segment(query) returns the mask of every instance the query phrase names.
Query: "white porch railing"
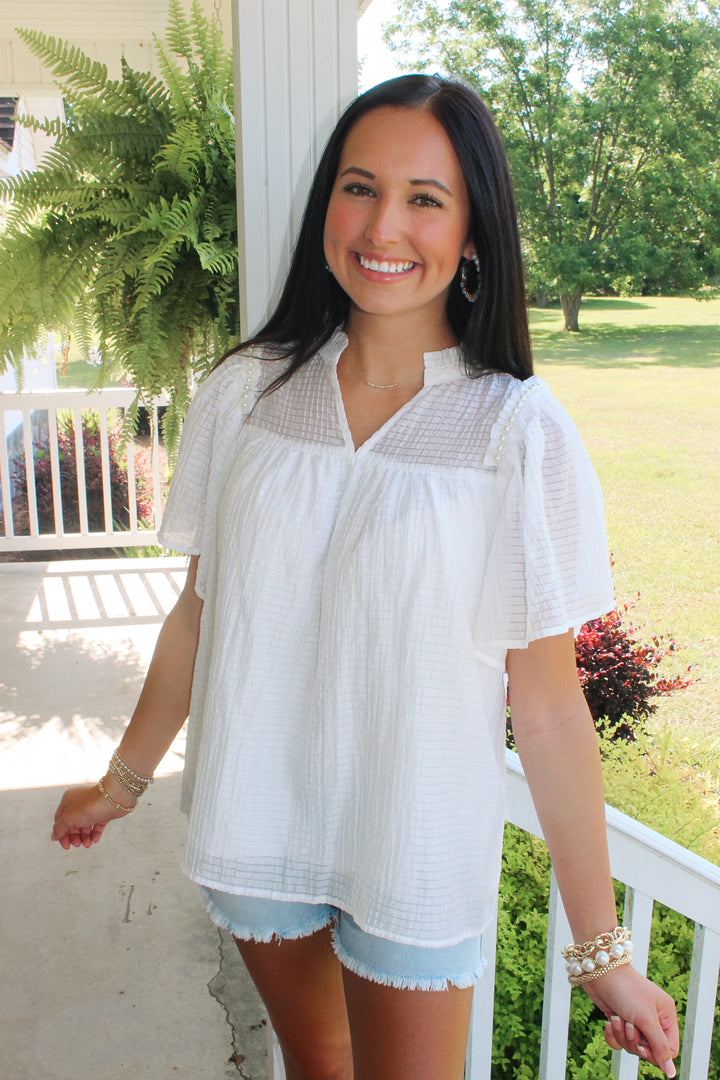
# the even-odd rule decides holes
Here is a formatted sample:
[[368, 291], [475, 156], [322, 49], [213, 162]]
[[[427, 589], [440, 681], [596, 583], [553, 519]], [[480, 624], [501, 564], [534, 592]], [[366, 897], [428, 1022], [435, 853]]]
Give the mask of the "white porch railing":
[[[134, 388], [109, 388], [95, 391], [55, 389], [0, 394], [0, 489], [4, 526], [0, 541], [0, 552], [63, 549], [85, 549], [124, 546], [146, 546], [156, 543], [156, 532], [162, 513], [161, 481], [158, 429], [158, 408], [165, 402], [155, 399], [149, 408], [151, 439], [152, 528], [145, 527], [138, 521], [135, 443], [129, 441], [126, 446], [127, 468], [127, 527], [119, 527], [113, 519], [110, 461], [109, 410], [126, 410], [136, 397]], [[103, 505], [103, 528], [91, 530], [89, 522], [83, 437], [83, 413], [94, 412], [98, 416]], [[65, 529], [61, 485], [61, 463], [58, 439], [58, 412], [71, 413], [74, 434], [78, 519], [78, 532]], [[49, 455], [53, 526], [50, 531], [41, 531], [35, 469], [37, 451]], [[27, 496], [27, 520], [21, 532], [12, 516], [13, 498], [17, 496], [18, 480]]]
[[[612, 874], [626, 886], [624, 922], [633, 932], [635, 966], [645, 973], [649, 951], [652, 910], [656, 901], [694, 921], [695, 931], [679, 1080], [707, 1080], [720, 966], [720, 869], [613, 808], [606, 808]], [[562, 1080], [565, 1076], [571, 992], [559, 948], [572, 939], [554, 878], [551, 879], [539, 1080]], [[496, 926], [492, 926], [482, 937], [489, 968], [475, 990], [472, 1023], [466, 1063], [466, 1080], [489, 1080], [491, 1072]], [[539, 837], [539, 823], [517, 754], [507, 750], [508, 786], [507, 821]], [[636, 1080], [639, 1058], [613, 1052], [613, 1080]], [[278, 1044], [271, 1032], [269, 1080], [284, 1080], [285, 1074]]]

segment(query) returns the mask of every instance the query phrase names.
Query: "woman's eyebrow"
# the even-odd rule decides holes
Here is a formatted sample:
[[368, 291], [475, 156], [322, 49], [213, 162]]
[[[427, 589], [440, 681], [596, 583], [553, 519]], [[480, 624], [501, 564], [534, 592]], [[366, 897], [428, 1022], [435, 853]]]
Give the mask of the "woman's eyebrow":
[[375, 174], [359, 167], [349, 166], [340, 174], [340, 178], [350, 173], [355, 173], [371, 180], [376, 179]]
[[[429, 178], [427, 179], [413, 179], [408, 182], [414, 186], [433, 186], [441, 190], [447, 194], [452, 195], [451, 191], [443, 184], [439, 180]], [[349, 166], [340, 173], [341, 178], [350, 173], [354, 173], [362, 176], [367, 179], [372, 180], [376, 180], [376, 175], [370, 171], [356, 166]]]
[[437, 188], [449, 195], [453, 193], [443, 184], [439, 180], [429, 178], [427, 179], [414, 179], [410, 181], [410, 184], [414, 186], [432, 186]]

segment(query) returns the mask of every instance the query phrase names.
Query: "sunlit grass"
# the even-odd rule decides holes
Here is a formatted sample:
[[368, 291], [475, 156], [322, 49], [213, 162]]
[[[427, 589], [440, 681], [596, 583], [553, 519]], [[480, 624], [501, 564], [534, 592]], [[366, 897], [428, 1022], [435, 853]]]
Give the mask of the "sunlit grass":
[[564, 334], [558, 310], [532, 310], [531, 317], [537, 368], [577, 422], [595, 465], [604, 491], [609, 543], [615, 560], [614, 573], [618, 601], [636, 601], [631, 618], [645, 636], [660, 634], [673, 639], [683, 648], [666, 662], [668, 674], [692, 664], [693, 686], [660, 702], [654, 726], [670, 725], [702, 738], [707, 762], [720, 760], [720, 300], [704, 302], [679, 298], [635, 298], [627, 300], [594, 300], [582, 305], [580, 334]]

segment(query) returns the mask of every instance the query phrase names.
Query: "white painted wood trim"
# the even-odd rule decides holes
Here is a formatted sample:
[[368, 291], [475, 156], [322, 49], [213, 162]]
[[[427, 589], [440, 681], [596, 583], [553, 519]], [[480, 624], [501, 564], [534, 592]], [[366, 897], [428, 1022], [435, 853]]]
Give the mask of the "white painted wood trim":
[[551, 872], [545, 975], [544, 988], [539, 1076], [541, 1080], [552, 1080], [565, 1074], [571, 990], [567, 977], [566, 966], [560, 950], [572, 940], [569, 924], [563, 906], [554, 872]]
[[75, 453], [77, 489], [79, 516], [79, 529], [81, 534], [89, 536], [89, 528], [84, 450], [84, 444], [82, 426], [82, 410], [78, 405], [72, 408], [75, 443]]
[[715, 1005], [720, 969], [720, 934], [715, 933], [700, 925], [696, 925], [694, 938], [691, 971], [686, 1011], [680, 1075], [680, 1080], [692, 1080], [708, 1076], [715, 1012]]
[[357, 0], [232, 0], [237, 162], [241, 332], [245, 337], [260, 327], [276, 303], [285, 278], [311, 180], [327, 138], [341, 112], [357, 93]]
[[[652, 897], [635, 888], [628, 888], [626, 892], [623, 916], [623, 924], [631, 929], [634, 948], [633, 957], [633, 965], [644, 975], [647, 971], [652, 923], [653, 905]], [[625, 1053], [613, 1052], [612, 1057], [613, 1080], [636, 1080], [638, 1074], [639, 1058]]]
[[11, 507], [11, 491], [9, 465], [7, 446], [8, 437], [7, 432], [6, 413], [3, 409], [0, 413], [0, 490], [2, 497], [2, 501], [5, 539], [11, 540], [14, 536], [14, 531]]
[[112, 501], [110, 474], [110, 456], [109, 435], [106, 410], [101, 410], [99, 414], [101, 450], [101, 465], [103, 496], [103, 505], [105, 532], [113, 532]]
[[23, 439], [24, 461], [30, 528], [32, 534], [37, 534], [39, 530], [33, 456], [32, 435], [30, 411], [23, 409]]
[[482, 952], [487, 964], [482, 977], [474, 990], [470, 1032], [466, 1061], [465, 1080], [490, 1080], [491, 1073], [494, 1008], [494, 993], [497, 957], [497, 916], [482, 934]]

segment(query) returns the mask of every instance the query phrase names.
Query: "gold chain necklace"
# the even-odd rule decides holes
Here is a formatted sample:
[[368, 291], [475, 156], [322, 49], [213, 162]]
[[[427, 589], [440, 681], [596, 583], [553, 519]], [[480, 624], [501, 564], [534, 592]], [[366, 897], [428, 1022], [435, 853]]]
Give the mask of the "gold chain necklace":
[[377, 384], [366, 380], [360, 374], [350, 363], [344, 356], [343, 361], [351, 373], [360, 381], [370, 388], [381, 390], [386, 390], [409, 384], [424, 376], [424, 370], [409, 379], [401, 380], [388, 384]]

